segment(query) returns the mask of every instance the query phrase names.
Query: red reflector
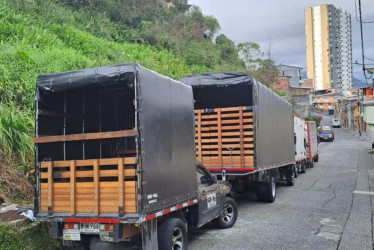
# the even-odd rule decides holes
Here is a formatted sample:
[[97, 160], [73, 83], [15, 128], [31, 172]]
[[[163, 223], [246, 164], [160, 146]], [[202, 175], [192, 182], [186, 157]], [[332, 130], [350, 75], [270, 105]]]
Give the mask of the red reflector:
[[109, 229], [109, 224], [105, 224], [105, 230], [108, 231]]

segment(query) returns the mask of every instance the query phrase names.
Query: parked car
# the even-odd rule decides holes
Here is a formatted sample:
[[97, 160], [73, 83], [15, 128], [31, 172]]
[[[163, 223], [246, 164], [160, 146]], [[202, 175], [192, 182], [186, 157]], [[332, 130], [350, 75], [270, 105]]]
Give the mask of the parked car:
[[322, 129], [320, 133], [320, 140], [323, 141], [328, 141], [333, 142], [334, 140], [334, 134], [332, 130], [330, 129]]
[[332, 121], [332, 127], [340, 127], [340, 119], [336, 118], [335, 117]]

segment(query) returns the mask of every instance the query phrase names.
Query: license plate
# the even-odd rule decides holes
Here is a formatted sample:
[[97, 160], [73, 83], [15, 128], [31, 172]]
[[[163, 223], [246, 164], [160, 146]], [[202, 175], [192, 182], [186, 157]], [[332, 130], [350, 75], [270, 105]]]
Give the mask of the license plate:
[[80, 233], [79, 229], [64, 229], [63, 232], [63, 239], [67, 241], [79, 241], [81, 240]]
[[99, 233], [99, 223], [80, 223], [80, 232], [83, 233]]

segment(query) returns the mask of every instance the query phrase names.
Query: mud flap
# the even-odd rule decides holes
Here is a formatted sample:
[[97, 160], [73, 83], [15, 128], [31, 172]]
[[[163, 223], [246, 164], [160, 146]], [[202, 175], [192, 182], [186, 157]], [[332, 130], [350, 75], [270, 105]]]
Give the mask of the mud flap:
[[157, 227], [157, 220], [155, 219], [149, 221], [143, 222], [142, 227], [142, 249], [152, 250], [153, 249], [158, 249]]

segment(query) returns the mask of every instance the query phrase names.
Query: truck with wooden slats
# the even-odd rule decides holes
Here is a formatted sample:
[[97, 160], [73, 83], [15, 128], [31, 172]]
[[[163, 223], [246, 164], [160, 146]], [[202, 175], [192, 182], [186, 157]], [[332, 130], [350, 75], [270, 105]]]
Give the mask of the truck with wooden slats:
[[217, 72], [194, 75], [181, 78], [180, 80], [193, 88], [195, 116], [195, 131], [196, 159], [210, 171], [223, 180], [230, 180], [236, 192], [241, 193], [251, 190], [255, 192], [258, 200], [273, 202], [276, 196], [275, 179], [286, 180], [288, 185], [294, 185], [294, 166], [295, 162], [294, 147], [293, 115], [291, 103], [282, 98], [247, 74], [232, 72]]
[[38, 221], [48, 221], [52, 223], [52, 233], [54, 238], [63, 239], [64, 245], [72, 246], [89, 244], [91, 249], [102, 249], [109, 246], [118, 246], [124, 242], [134, 243], [139, 238], [143, 249], [187, 249], [187, 231], [201, 226], [212, 220], [221, 228], [227, 228], [234, 225], [237, 215], [236, 202], [232, 199], [231, 186], [228, 182], [219, 182], [204, 168], [197, 166], [195, 157], [193, 99], [191, 87], [146, 69], [135, 63], [129, 63], [105, 67], [38, 76], [35, 103], [36, 110], [35, 147], [35, 189], [34, 212]]

